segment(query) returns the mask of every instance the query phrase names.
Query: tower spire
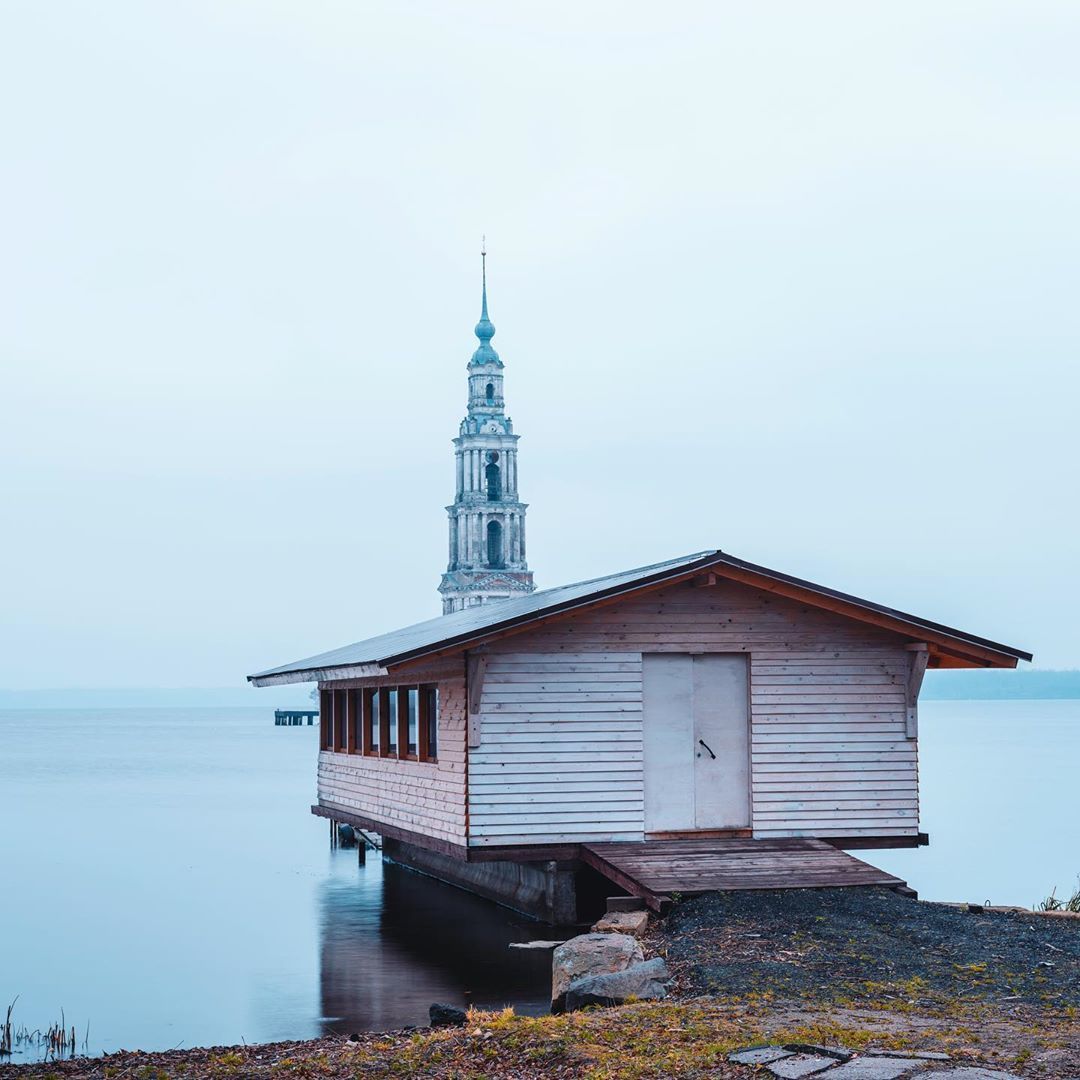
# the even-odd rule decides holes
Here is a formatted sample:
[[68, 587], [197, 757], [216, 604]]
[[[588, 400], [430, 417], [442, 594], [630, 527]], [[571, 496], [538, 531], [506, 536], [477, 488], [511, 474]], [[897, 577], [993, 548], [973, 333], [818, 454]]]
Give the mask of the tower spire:
[[481, 249], [482, 263], [482, 308], [480, 318], [475, 327], [474, 332], [480, 343], [472, 358], [472, 364], [477, 365], [487, 363], [501, 364], [497, 353], [490, 343], [495, 333], [495, 328], [488, 315], [486, 284], [486, 237], [483, 236]]

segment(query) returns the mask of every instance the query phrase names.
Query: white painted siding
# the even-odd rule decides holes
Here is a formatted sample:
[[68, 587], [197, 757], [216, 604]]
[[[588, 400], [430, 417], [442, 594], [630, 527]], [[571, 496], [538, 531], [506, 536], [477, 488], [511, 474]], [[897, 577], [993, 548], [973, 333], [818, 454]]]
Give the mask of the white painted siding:
[[917, 743], [905, 737], [907, 671], [911, 655], [902, 648], [869, 641], [847, 644], [830, 654], [792, 649], [781, 655], [751, 655], [753, 801], [755, 836], [892, 836], [918, 833]]
[[722, 582], [707, 589], [681, 584], [555, 621], [491, 645], [481, 704], [481, 744], [469, 752], [469, 843], [477, 845], [640, 839], [644, 829], [642, 762], [641, 652], [747, 652], [751, 654], [752, 798], [755, 837], [806, 836], [914, 835], [918, 830], [916, 742], [905, 738], [906, 686], [909, 656], [901, 637], [743, 585]]
[[481, 701], [481, 745], [469, 752], [470, 843], [478, 845], [574, 842], [601, 837], [614, 840], [641, 838], [643, 807], [641, 659], [639, 653], [498, 651], [489, 653]]

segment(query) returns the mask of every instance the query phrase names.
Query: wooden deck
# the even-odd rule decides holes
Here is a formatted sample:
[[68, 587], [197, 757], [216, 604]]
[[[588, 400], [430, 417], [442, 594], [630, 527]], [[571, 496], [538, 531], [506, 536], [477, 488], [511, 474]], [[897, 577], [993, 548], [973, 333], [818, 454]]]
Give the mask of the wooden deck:
[[819, 839], [677, 839], [636, 842], [582, 844], [581, 857], [586, 863], [632, 895], [643, 898], [652, 909], [661, 910], [675, 892], [686, 896], [708, 891], [873, 886], [907, 890], [905, 882]]

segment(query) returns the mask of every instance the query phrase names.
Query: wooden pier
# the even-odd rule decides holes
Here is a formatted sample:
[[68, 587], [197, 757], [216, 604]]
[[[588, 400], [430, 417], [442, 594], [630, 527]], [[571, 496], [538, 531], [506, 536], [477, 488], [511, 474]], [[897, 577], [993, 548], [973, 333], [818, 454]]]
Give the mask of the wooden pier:
[[633, 895], [644, 899], [648, 906], [660, 912], [669, 902], [673, 892], [686, 896], [710, 891], [871, 886], [884, 887], [911, 894], [905, 882], [819, 839], [801, 838], [781, 839], [684, 839], [587, 844], [580, 846], [581, 860]]
[[318, 710], [306, 710], [276, 709], [274, 715], [275, 726], [303, 726], [305, 718], [308, 726], [313, 726], [315, 720], [319, 715]]

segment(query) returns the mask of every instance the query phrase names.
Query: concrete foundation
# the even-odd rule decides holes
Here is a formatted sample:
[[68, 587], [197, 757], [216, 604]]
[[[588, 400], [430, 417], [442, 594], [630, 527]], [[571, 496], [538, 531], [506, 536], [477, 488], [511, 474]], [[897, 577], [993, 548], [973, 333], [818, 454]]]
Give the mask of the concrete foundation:
[[514, 862], [467, 862], [400, 841], [383, 837], [383, 854], [385, 858], [494, 901], [518, 912], [555, 925], [572, 925], [578, 922], [576, 864], [552, 861], [518, 863]]

